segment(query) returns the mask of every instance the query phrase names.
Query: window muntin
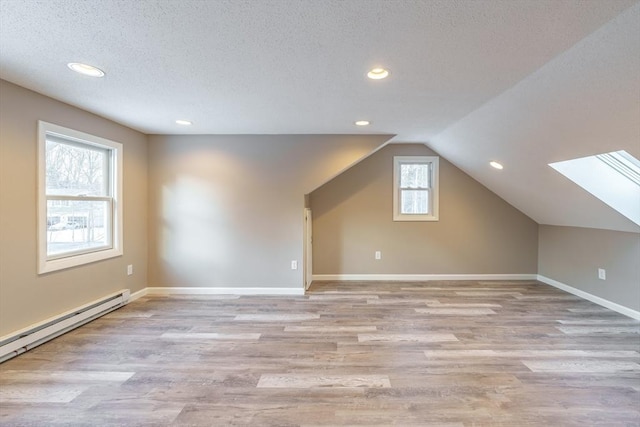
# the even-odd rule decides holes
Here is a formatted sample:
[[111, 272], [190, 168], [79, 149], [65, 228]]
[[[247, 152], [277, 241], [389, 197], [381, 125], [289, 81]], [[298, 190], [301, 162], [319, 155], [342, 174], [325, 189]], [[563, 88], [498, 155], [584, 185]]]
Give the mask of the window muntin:
[[120, 199], [122, 192], [122, 144], [48, 123], [39, 121], [39, 273], [48, 272], [122, 255], [122, 206]]
[[438, 221], [438, 158], [431, 156], [395, 156], [394, 161], [394, 221]]

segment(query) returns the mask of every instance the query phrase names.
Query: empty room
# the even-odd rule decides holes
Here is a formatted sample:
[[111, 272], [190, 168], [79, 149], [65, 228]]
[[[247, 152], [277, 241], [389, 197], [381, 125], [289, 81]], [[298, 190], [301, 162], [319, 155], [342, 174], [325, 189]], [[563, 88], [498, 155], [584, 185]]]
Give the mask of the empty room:
[[640, 426], [640, 0], [0, 0], [0, 426], [19, 426]]

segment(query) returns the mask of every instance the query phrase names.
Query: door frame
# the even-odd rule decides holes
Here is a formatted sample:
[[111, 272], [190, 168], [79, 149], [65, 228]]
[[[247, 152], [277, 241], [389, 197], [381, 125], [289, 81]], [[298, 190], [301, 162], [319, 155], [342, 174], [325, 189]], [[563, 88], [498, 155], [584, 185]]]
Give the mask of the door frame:
[[304, 268], [304, 287], [305, 291], [308, 290], [312, 282], [312, 272], [313, 256], [312, 245], [313, 241], [312, 234], [312, 213], [310, 208], [304, 208], [304, 251], [303, 249], [304, 260], [303, 264]]

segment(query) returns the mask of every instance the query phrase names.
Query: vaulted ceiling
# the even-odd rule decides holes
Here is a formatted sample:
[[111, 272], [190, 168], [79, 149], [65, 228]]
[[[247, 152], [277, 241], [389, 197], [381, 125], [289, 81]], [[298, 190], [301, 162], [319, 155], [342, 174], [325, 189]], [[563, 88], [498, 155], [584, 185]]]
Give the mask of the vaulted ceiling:
[[[213, 1], [185, 0], [1, 0], [0, 5], [0, 77], [149, 134], [312, 134], [367, 133], [396, 135], [392, 141], [425, 143], [540, 223], [571, 225], [638, 231], [638, 227], [556, 174], [546, 163], [622, 148], [640, 158], [640, 73], [639, 58], [640, 8], [637, 0], [493, 0], [479, 1], [457, 0], [219, 0]], [[75, 74], [66, 67], [67, 62], [85, 62], [104, 69], [106, 77], [96, 80]], [[392, 72], [386, 80], [367, 80], [366, 71], [379, 65]], [[498, 174], [487, 168], [488, 160], [502, 160], [506, 168]], [[188, 129], [175, 124], [175, 119], [190, 119], [194, 124]], [[372, 121], [367, 128], [357, 128], [352, 122], [363, 119]]]
[[[640, 227], [550, 167], [549, 163], [623, 150], [640, 160], [640, 5], [636, 5], [549, 62], [503, 93], [496, 97], [430, 140], [430, 146], [502, 197], [541, 224], [565, 225], [639, 232]], [[492, 159], [504, 163], [504, 170], [496, 171], [487, 165]], [[640, 190], [630, 195], [640, 205]]]

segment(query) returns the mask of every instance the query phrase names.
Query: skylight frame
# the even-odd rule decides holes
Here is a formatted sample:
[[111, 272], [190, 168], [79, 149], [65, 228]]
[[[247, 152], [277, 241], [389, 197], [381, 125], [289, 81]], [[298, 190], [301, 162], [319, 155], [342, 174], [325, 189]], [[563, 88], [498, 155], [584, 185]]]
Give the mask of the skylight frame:
[[600, 154], [557, 162], [549, 163], [550, 166], [570, 180], [636, 224], [640, 226], [640, 161], [624, 150]]
[[640, 161], [622, 149], [621, 151], [607, 153], [596, 155], [597, 158], [622, 175], [629, 179], [637, 185], [640, 186]]

